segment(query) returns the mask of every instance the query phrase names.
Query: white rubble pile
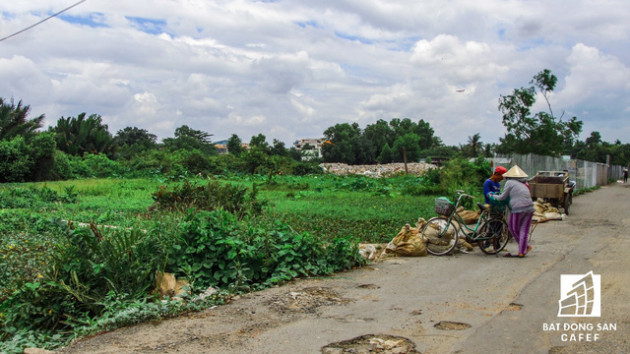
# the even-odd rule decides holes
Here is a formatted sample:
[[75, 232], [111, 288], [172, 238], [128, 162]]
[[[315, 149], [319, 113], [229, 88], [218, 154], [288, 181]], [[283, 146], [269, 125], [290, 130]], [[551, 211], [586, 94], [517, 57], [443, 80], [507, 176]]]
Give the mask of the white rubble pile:
[[[350, 165], [342, 163], [321, 163], [320, 165], [326, 172], [338, 175], [348, 175], [352, 174], [363, 175], [377, 178], [382, 177], [386, 177], [405, 173], [405, 167], [404, 163], [377, 164], [375, 165]], [[407, 170], [409, 174], [419, 175], [428, 169], [435, 168], [435, 165], [426, 163], [407, 163]]]

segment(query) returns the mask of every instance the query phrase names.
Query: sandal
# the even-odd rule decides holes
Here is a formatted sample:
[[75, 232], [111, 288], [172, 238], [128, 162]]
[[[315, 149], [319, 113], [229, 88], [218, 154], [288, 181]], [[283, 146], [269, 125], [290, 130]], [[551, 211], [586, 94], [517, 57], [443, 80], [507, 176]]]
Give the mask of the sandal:
[[503, 257], [514, 257], [514, 256], [510, 254], [512, 253], [507, 252], [509, 253], [504, 254]]

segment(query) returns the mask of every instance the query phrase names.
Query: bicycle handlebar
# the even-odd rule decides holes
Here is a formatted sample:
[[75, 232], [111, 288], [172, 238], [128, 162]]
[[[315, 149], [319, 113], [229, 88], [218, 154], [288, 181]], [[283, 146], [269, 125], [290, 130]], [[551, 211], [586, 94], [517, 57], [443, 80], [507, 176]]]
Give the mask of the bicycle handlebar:
[[465, 193], [466, 192], [462, 190], [458, 190], [455, 192], [459, 195], [458, 196], [462, 197], [466, 197], [472, 199], [474, 199], [474, 197]]

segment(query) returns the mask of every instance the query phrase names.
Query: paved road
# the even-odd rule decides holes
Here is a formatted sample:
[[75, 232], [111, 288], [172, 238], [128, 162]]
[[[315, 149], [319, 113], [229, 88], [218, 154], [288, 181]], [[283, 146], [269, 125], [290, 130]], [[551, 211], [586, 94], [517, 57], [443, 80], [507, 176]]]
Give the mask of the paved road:
[[[225, 306], [155, 324], [144, 324], [111, 332], [82, 341], [69, 348], [67, 352], [128, 353], [132, 352], [161, 353], [319, 353], [325, 345], [369, 334], [385, 334], [409, 338], [422, 353], [630, 353], [630, 243], [627, 231], [630, 224], [630, 188], [615, 184], [575, 198], [569, 218], [539, 225], [535, 231], [532, 252], [523, 259], [488, 256], [475, 249], [473, 253], [441, 257], [397, 258], [327, 278], [302, 280], [242, 297]], [[581, 318], [557, 317], [561, 274], [584, 274], [590, 271], [601, 276], [601, 318]], [[584, 327], [581, 331], [564, 330], [564, 325]], [[571, 334], [584, 340], [570, 342]], [[516, 244], [510, 243], [507, 248], [514, 252]], [[598, 330], [598, 325], [606, 325], [609, 330]]]

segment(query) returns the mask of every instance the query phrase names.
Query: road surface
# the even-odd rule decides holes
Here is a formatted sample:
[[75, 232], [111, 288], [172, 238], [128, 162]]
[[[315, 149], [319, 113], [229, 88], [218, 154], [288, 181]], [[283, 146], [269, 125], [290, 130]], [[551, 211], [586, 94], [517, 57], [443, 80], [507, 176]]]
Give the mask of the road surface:
[[[533, 250], [524, 259], [487, 256], [477, 249], [471, 253], [440, 257], [394, 258], [359, 269], [323, 278], [300, 280], [282, 286], [243, 296], [227, 305], [153, 324], [149, 323], [121, 329], [79, 341], [62, 352], [72, 353], [322, 353], [340, 353], [356, 344], [355, 353], [380, 346], [383, 352], [411, 352], [436, 353], [630, 353], [630, 241], [627, 230], [630, 225], [630, 187], [617, 183], [574, 198], [570, 216], [563, 221], [553, 221], [538, 225], [532, 239]], [[591, 271], [599, 280], [601, 317], [558, 317], [561, 283], [570, 274], [584, 275]], [[512, 241], [507, 248], [514, 253], [516, 246]], [[346, 342], [356, 338], [364, 341]]]

